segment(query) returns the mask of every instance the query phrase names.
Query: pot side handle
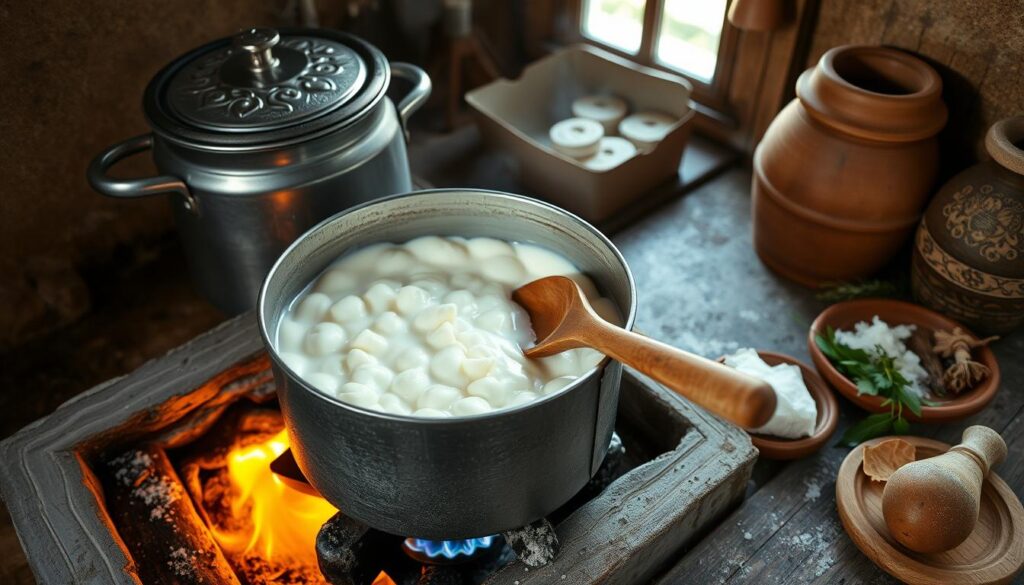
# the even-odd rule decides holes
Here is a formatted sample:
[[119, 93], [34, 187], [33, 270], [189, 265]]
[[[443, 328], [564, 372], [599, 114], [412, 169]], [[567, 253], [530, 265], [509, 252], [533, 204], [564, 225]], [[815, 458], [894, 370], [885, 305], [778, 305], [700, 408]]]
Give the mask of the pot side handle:
[[432, 87], [431, 80], [424, 70], [412, 64], [397, 62], [390, 65], [390, 70], [393, 77], [405, 80], [412, 84], [412, 88], [408, 92], [397, 104], [397, 109], [407, 143], [409, 139], [408, 119], [424, 104], [431, 94]]
[[151, 149], [153, 144], [153, 134], [146, 134], [131, 138], [109, 147], [92, 160], [87, 171], [87, 178], [91, 186], [97, 191], [110, 197], [127, 198], [143, 197], [168, 192], [177, 193], [183, 197], [185, 209], [195, 213], [197, 209], [196, 199], [182, 180], [171, 175], [130, 179], [115, 179], [107, 174], [110, 168], [124, 158]]

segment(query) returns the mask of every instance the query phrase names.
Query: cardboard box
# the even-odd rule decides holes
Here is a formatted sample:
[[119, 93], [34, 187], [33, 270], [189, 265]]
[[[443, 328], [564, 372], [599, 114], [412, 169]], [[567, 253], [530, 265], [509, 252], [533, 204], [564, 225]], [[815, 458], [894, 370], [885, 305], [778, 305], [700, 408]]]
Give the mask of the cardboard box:
[[[576, 45], [558, 51], [529, 65], [518, 80], [501, 79], [466, 94], [466, 101], [474, 108], [483, 137], [491, 145], [512, 154], [519, 162], [522, 181], [538, 195], [590, 221], [604, 220], [650, 190], [678, 173], [694, 112], [690, 105], [691, 84], [685, 79], [637, 64], [589, 45]], [[646, 110], [657, 110], [678, 118], [669, 133], [652, 151], [638, 154], [615, 168], [600, 172], [587, 169], [578, 161], [554, 150], [548, 135], [551, 125], [572, 116], [571, 105], [576, 98], [593, 94], [613, 94], [627, 101], [631, 113]]]

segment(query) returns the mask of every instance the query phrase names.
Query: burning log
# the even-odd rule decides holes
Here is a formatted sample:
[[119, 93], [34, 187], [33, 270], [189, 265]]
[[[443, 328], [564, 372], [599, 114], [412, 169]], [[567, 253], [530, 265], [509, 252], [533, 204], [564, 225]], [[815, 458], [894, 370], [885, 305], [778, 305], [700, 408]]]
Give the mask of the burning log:
[[230, 585], [240, 585], [238, 580], [193, 506], [164, 451], [158, 447], [144, 446], [123, 453], [107, 461], [104, 482], [108, 511], [118, 528], [121, 537], [135, 562], [138, 576], [147, 585], [173, 584], [179, 585], [216, 583]]
[[319, 572], [313, 547], [317, 530], [336, 510], [320, 498], [295, 491], [275, 478], [270, 464], [288, 447], [280, 411], [240, 403], [227, 411], [218, 423], [199, 439], [182, 449], [178, 461], [188, 489], [212, 535], [244, 585], [286, 584], [290, 585], [325, 584]]
[[279, 410], [260, 408], [245, 404], [239, 404], [227, 410], [216, 425], [201, 437], [183, 448], [176, 458], [184, 483], [193, 499], [199, 506], [198, 512], [205, 523], [211, 526], [229, 524], [234, 520], [229, 513], [223, 512], [229, 508], [232, 498], [230, 478], [227, 473], [228, 457], [232, 450], [242, 446], [266, 440], [281, 431], [283, 423]]
[[217, 424], [196, 440], [182, 448], [179, 460], [185, 465], [197, 465], [203, 469], [213, 469], [225, 466], [229, 454], [233, 449], [264, 441], [281, 431], [284, 427], [283, 419], [279, 410], [275, 408], [264, 408], [244, 403], [238, 403], [224, 413]]

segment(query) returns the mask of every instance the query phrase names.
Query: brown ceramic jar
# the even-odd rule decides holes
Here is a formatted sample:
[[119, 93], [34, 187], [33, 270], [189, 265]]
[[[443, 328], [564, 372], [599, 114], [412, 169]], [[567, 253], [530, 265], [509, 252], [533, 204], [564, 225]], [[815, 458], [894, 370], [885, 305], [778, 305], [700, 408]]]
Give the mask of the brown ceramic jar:
[[986, 148], [992, 160], [980, 163], [958, 174], [943, 186], [928, 207], [917, 231], [912, 266], [912, 288], [918, 301], [958, 320], [976, 330], [994, 333], [1004, 333], [1024, 324], [1024, 115], [1000, 121], [991, 127], [986, 137]]
[[918, 58], [899, 50], [872, 46], [842, 46], [827, 51], [815, 67], [803, 72], [796, 85], [796, 98], [782, 110], [770, 126], [754, 154], [753, 209], [755, 251], [768, 266], [788, 278], [810, 286], [866, 278], [883, 266], [911, 235], [934, 184], [938, 165], [938, 149], [935, 136], [946, 122], [947, 110], [941, 99], [942, 81], [934, 70]]

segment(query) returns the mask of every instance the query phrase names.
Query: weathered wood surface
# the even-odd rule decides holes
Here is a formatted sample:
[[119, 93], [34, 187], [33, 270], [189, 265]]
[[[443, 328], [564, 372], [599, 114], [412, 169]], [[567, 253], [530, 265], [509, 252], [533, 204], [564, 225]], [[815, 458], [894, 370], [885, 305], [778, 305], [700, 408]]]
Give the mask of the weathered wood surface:
[[[733, 170], [614, 237], [636, 277], [639, 300], [637, 326], [649, 334], [710, 358], [743, 346], [779, 351], [807, 361], [806, 332], [815, 315], [825, 307], [807, 290], [785, 282], [768, 271], [757, 259], [751, 245], [749, 206], [750, 173], [743, 170]], [[698, 543], [658, 583], [664, 585], [679, 583], [886, 583], [894, 581], [862, 555], [842, 530], [835, 507], [834, 482], [838, 467], [850, 449], [834, 447], [834, 441], [813, 457], [787, 464], [760, 461], [755, 469], [756, 490], [743, 505]], [[975, 423], [989, 426], [1003, 433], [1012, 454], [997, 471], [1020, 497], [1024, 492], [1024, 412], [1024, 335], [1017, 333], [993, 345], [1002, 369], [1003, 385], [994, 402], [984, 411], [964, 421], [946, 425], [915, 425], [915, 433], [957, 444], [963, 429]], [[865, 414], [840, 397], [842, 415], [836, 436]]]

